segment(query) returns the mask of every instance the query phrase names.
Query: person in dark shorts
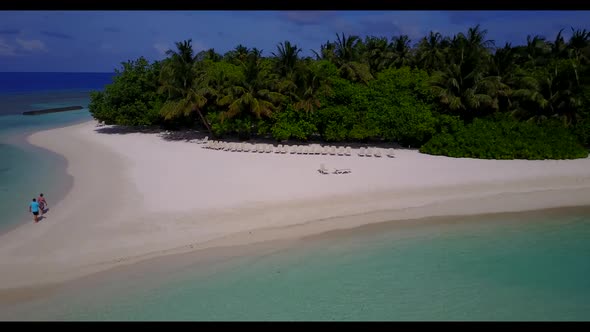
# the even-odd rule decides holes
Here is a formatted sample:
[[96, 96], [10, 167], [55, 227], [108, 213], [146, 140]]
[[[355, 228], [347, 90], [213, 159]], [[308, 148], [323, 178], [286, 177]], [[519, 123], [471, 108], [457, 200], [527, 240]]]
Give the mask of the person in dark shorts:
[[44, 197], [43, 193], [41, 193], [37, 199], [37, 201], [39, 205], [39, 212], [41, 216], [43, 216], [46, 210], [48, 205]]
[[34, 222], [36, 223], [38, 222], [39, 208], [39, 203], [35, 200], [37, 199], [33, 198], [31, 204], [30, 202], [29, 211], [33, 214], [34, 218]]

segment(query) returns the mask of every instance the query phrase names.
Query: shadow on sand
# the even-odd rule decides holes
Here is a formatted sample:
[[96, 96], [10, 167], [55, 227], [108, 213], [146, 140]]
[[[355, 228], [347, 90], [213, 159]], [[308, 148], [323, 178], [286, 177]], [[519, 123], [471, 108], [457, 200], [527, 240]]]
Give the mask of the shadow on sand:
[[[184, 141], [188, 142], [201, 140], [208, 136], [211, 141], [211, 138], [206, 131], [188, 130], [177, 130], [179, 131], [166, 130], [156, 127], [133, 127], [113, 125], [97, 125], [95, 132], [102, 134], [116, 134], [121, 135], [137, 133], [151, 134], [155, 134], [167, 141]], [[397, 143], [387, 142], [349, 142], [345, 143], [337, 142], [325, 142], [320, 140], [316, 137], [304, 142], [290, 140], [279, 142], [271, 138], [253, 138], [246, 141], [240, 140], [234, 137], [228, 137], [224, 138], [214, 138], [212, 139], [227, 142], [245, 142], [253, 144], [263, 143], [276, 145], [281, 144], [289, 146], [298, 145], [309, 145], [313, 144], [328, 145], [339, 147], [350, 147], [355, 148], [368, 147], [391, 148], [403, 150], [417, 150], [417, 148], [409, 146], [403, 146]]]
[[209, 135], [205, 132], [194, 130], [181, 130], [177, 131], [165, 130], [155, 127], [132, 127], [112, 125], [112, 126], [99, 126], [94, 131], [101, 134], [116, 134], [121, 135], [137, 133], [153, 134], [157, 134], [165, 140], [170, 141], [184, 141], [201, 140]]

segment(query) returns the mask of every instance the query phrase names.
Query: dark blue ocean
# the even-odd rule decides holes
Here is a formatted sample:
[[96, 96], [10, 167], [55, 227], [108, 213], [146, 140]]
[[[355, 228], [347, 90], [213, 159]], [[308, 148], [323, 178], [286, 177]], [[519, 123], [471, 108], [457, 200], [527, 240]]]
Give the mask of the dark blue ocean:
[[46, 91], [50, 92], [59, 91], [82, 91], [99, 90], [103, 88], [105, 84], [110, 83], [115, 73], [87, 73], [31, 72], [2, 72], [0, 75], [0, 94], [15, 93], [15, 94], [26, 93], [36, 93]]
[[[0, 74], [0, 214], [0, 232], [1, 232], [28, 221], [27, 202], [42, 190], [54, 204], [68, 189], [70, 180], [65, 171], [65, 160], [59, 156], [26, 143], [26, 136], [32, 132], [81, 122], [92, 119], [87, 109], [90, 99], [90, 92], [104, 89], [105, 85], [111, 83], [115, 73], [34, 73], [5, 72]], [[84, 106], [83, 110], [34, 116], [24, 116], [21, 112], [64, 106]]]

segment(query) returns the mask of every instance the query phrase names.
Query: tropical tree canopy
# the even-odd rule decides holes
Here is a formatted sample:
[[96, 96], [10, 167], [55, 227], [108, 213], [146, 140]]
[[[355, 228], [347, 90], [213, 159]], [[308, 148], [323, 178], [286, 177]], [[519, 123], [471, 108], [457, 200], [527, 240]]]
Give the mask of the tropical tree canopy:
[[[406, 35], [363, 37], [341, 33], [308, 53], [290, 40], [281, 41], [269, 52], [239, 44], [223, 54], [213, 49], [195, 50], [190, 39], [176, 43], [164, 60], [150, 63], [144, 58], [123, 63], [113, 83], [91, 97], [90, 111], [95, 118], [110, 124], [194, 127], [207, 131], [210, 136], [219, 138], [231, 136], [247, 139], [258, 136], [274, 138], [278, 140], [379, 141], [419, 147], [433, 140], [423, 151], [456, 156], [533, 158], [533, 153], [527, 156], [521, 145], [518, 153], [494, 151], [494, 144], [484, 144], [478, 140], [496, 140], [494, 135], [475, 134], [488, 129], [498, 135], [511, 128], [537, 135], [541, 143], [556, 146], [568, 141], [565, 155], [549, 150], [536, 150], [534, 158], [560, 158], [581, 156], [580, 147], [590, 145], [590, 32], [583, 29], [562, 29], [553, 36], [542, 36], [532, 33], [519, 43], [498, 45], [479, 24], [464, 31], [447, 36], [435, 31], [413, 41]], [[457, 142], [472, 147], [468, 154]], [[501, 148], [510, 150], [510, 140]], [[478, 144], [467, 145], [470, 139]]]

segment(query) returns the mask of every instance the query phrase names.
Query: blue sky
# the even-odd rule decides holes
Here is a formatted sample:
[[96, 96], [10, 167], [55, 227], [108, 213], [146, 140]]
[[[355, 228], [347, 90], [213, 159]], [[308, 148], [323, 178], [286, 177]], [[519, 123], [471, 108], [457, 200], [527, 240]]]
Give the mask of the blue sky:
[[304, 49], [306, 54], [328, 40], [334, 40], [337, 33], [384, 36], [390, 37], [402, 34], [408, 34], [414, 43], [432, 30], [448, 35], [464, 31], [478, 23], [489, 32], [487, 36], [499, 45], [509, 42], [516, 44], [524, 43], [528, 34], [537, 34], [553, 39], [561, 27], [568, 36], [571, 26], [590, 30], [590, 11], [239, 11], [18, 11], [0, 11], [0, 71], [29, 71], [108, 72], [119, 66], [121, 62], [143, 56], [151, 60], [163, 59], [165, 50], [173, 47], [175, 41], [192, 38], [195, 50], [213, 48], [221, 54], [239, 44], [262, 49], [265, 56], [276, 50], [276, 44], [287, 39]]

